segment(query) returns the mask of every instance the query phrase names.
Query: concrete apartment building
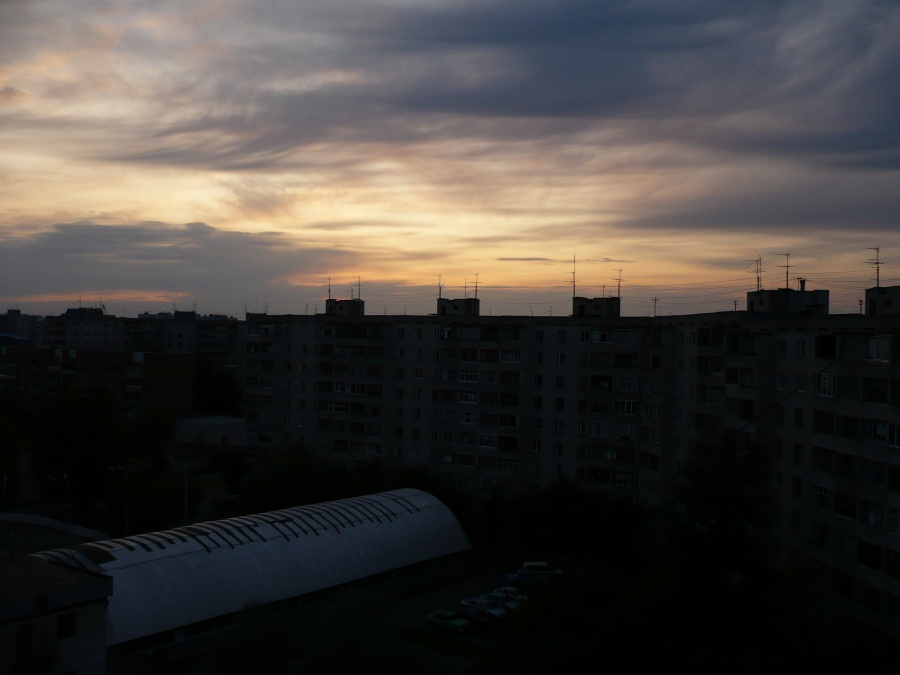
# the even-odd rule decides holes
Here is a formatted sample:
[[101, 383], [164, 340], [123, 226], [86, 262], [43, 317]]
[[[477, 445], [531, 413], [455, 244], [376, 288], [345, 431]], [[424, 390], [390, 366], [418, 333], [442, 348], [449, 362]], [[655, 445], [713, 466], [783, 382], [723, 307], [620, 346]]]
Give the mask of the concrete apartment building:
[[[245, 362], [245, 407], [250, 443], [260, 448], [301, 443], [349, 465], [379, 457], [388, 467], [429, 466], [450, 483], [474, 491], [514, 493], [532, 486], [544, 487], [561, 479], [601, 483], [610, 494], [628, 498], [651, 498], [658, 484], [662, 421], [649, 416], [640, 424], [640, 403], [655, 411], [663, 410], [665, 396], [672, 396], [662, 370], [662, 344], [649, 319], [610, 319], [609, 313], [618, 314], [618, 299], [608, 298], [575, 317], [480, 317], [476, 299], [440, 300], [436, 316], [365, 316], [363, 300], [329, 301], [326, 314], [297, 316], [248, 315]], [[641, 374], [651, 384], [641, 393]]]
[[828, 315], [828, 291], [802, 289], [748, 292], [747, 311], [660, 317], [620, 317], [618, 298], [574, 299], [571, 317], [479, 316], [477, 299], [439, 300], [436, 314], [420, 316], [365, 316], [363, 300], [329, 300], [325, 315], [248, 315], [243, 363], [249, 444], [260, 449], [302, 442], [324, 456], [351, 465], [378, 458], [389, 468], [424, 466], [458, 487], [485, 495], [497, 490], [507, 495], [562, 480], [618, 498], [657, 504], [672, 485], [680, 463], [698, 442], [728, 439], [738, 446], [754, 443], [769, 455], [773, 514], [772, 559], [807, 567], [814, 578], [852, 606], [900, 617], [900, 293], [891, 287], [867, 290], [866, 314]]

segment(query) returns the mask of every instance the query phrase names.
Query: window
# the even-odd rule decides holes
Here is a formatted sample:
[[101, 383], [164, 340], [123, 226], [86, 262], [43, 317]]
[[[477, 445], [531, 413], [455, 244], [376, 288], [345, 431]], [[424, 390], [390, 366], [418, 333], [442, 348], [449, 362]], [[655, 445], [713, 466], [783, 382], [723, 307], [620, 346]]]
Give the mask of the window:
[[565, 365], [565, 353], [557, 353], [556, 358], [556, 365], [561, 366]]
[[806, 354], [806, 342], [802, 339], [798, 339], [796, 343], [796, 358], [805, 358]]
[[819, 375], [816, 391], [817, 395], [822, 396], [831, 397], [835, 397], [835, 375], [831, 374], [823, 374], [825, 373]]
[[565, 386], [565, 376], [561, 375], [557, 375], [555, 379], [555, 384], [556, 388], [564, 388]]
[[890, 360], [890, 340], [889, 336], [876, 336], [867, 338], [866, 349], [866, 358], [871, 360], [886, 361]]
[[832, 511], [834, 507], [834, 492], [829, 488], [816, 485], [815, 488], [815, 504], [818, 508], [829, 511]]
[[616, 400], [614, 406], [614, 410], [616, 414], [625, 415], [637, 415], [638, 405], [637, 401], [627, 400]]
[[782, 339], [778, 339], [776, 343], [776, 357], [780, 358], [784, 358], [786, 355], [786, 340]]
[[533, 356], [533, 360], [535, 364], [539, 365], [543, 363], [543, 353], [541, 352], [535, 352]]

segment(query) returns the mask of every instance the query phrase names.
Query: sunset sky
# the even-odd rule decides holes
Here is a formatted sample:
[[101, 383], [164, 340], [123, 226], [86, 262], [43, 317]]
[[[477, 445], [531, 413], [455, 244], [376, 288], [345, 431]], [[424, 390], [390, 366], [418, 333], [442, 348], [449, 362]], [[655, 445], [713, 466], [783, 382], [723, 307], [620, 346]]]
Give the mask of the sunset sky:
[[330, 277], [333, 297], [350, 297], [360, 283], [368, 314], [433, 312], [440, 279], [445, 298], [478, 292], [484, 314], [569, 314], [574, 255], [577, 293], [591, 297], [614, 294], [620, 274], [623, 314], [631, 315], [666, 314], [729, 310], [756, 286], [754, 259], [762, 258], [765, 289], [804, 277], [809, 289], [830, 288], [832, 313], [855, 311], [865, 288], [875, 285], [874, 247], [880, 247], [881, 285], [900, 284], [900, 2], [843, 0], [659, 1], [544, 0], [0, 0], [0, 301], [32, 314], [55, 314], [82, 301], [123, 316], [178, 307], [212, 314], [322, 312]]

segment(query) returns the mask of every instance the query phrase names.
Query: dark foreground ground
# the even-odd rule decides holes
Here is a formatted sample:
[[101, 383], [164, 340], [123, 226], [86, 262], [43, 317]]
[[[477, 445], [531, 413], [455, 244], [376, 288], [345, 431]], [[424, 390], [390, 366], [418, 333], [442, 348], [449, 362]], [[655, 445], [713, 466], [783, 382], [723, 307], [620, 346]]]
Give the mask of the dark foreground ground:
[[727, 590], [718, 597], [692, 597], [681, 589], [671, 589], [644, 574], [605, 574], [590, 560], [555, 558], [551, 561], [565, 569], [564, 577], [528, 586], [529, 601], [503, 619], [477, 624], [466, 634], [447, 633], [422, 625], [424, 614], [437, 608], [460, 609], [460, 600], [507, 584], [503, 575], [516, 564], [506, 557], [479, 553], [470, 571], [409, 593], [386, 587], [353, 591], [324, 603], [279, 614], [251, 614], [234, 630], [219, 638], [209, 659], [180, 672], [227, 673], [428, 673], [435, 675], [477, 675], [500, 672], [531, 673], [581, 672], [586, 668], [633, 672], [683, 670], [758, 674], [761, 670], [818, 669], [892, 673], [899, 653], [895, 646], [849, 619], [822, 621], [801, 614], [788, 604], [772, 605], [768, 595], [742, 588]]

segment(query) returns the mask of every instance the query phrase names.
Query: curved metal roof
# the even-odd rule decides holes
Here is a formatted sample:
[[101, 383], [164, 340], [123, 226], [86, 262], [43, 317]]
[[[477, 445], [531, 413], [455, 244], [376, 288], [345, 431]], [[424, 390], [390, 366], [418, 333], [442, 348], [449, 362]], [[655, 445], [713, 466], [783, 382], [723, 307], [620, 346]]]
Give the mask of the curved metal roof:
[[251, 604], [262, 604], [289, 598], [469, 549], [469, 541], [453, 513], [433, 495], [414, 489], [403, 489], [377, 494], [186, 526], [166, 531], [95, 542], [33, 554], [43, 559], [107, 574], [114, 580], [109, 606], [107, 645], [113, 645], [241, 610]]

